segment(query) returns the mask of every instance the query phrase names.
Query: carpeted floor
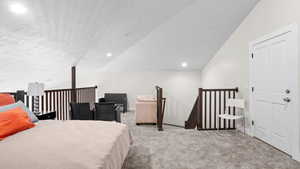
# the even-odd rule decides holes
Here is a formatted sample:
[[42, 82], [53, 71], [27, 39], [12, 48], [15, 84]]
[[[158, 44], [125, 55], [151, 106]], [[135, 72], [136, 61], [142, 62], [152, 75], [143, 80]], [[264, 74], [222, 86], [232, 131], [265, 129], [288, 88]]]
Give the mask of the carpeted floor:
[[134, 113], [129, 113], [122, 116], [122, 121], [129, 126], [133, 139], [133, 144], [129, 153], [125, 167], [125, 169], [300, 169], [300, 164], [283, 153], [260, 141], [234, 131], [203, 131], [189, 130], [168, 126], [164, 126], [164, 132], [158, 132], [155, 126], [136, 126], [135, 124]]

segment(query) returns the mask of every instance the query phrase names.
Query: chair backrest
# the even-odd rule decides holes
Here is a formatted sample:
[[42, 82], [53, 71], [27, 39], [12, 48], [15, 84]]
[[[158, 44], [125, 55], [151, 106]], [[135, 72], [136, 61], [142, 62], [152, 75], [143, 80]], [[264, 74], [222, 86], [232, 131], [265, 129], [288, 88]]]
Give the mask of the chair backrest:
[[98, 101], [100, 103], [106, 102], [105, 98], [99, 98]]
[[227, 99], [226, 103], [226, 107], [233, 107], [243, 109], [245, 108], [245, 100], [243, 99]]
[[108, 102], [113, 102], [117, 104], [123, 104], [124, 108], [124, 112], [127, 112], [127, 94], [125, 93], [106, 93], [105, 92], [104, 97], [107, 103]]
[[102, 103], [96, 103], [95, 106], [95, 120], [112, 121], [118, 121], [117, 117], [117, 113], [115, 109], [115, 104], [112, 102], [104, 102]]
[[90, 109], [90, 104], [88, 103], [70, 103], [71, 111], [71, 120], [93, 120], [93, 115]]

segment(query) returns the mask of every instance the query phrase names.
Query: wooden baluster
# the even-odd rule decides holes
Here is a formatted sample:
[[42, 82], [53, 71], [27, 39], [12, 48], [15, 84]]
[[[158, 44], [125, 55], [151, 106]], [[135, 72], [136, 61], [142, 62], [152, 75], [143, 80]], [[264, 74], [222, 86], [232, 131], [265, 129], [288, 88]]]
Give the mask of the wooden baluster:
[[50, 103], [49, 101], [50, 105], [49, 106], [51, 111], [54, 111], [53, 104], [53, 92], [50, 92], [49, 94], [50, 98], [49, 99]]
[[65, 106], [66, 108], [65, 97], [66, 99], [65, 91], [63, 91], [62, 94], [62, 106], [63, 112], [62, 110], [63, 114], [63, 120], [66, 120], [66, 113]]
[[77, 90], [77, 102], [80, 103], [81, 103], [80, 94], [80, 90]]
[[79, 90], [79, 99], [81, 104], [83, 102], [82, 97], [82, 91], [84, 90]]
[[59, 92], [56, 92], [56, 108], [59, 118], [59, 120], [61, 120], [61, 116], [59, 115], [61, 115], [59, 109]]
[[[233, 123], [233, 127], [235, 130], [236, 126], [236, 120], [234, 120]], [[233, 97], [235, 100], [236, 96], [236, 91], [233, 91]], [[234, 106], [233, 111], [233, 115], [236, 115], [236, 109]]]
[[80, 96], [81, 102], [85, 102], [84, 98], [84, 94], [85, 90], [83, 89], [84, 90], [80, 90]]
[[64, 94], [64, 108], [65, 116], [65, 120], [67, 120], [67, 105], [68, 107], [67, 102], [67, 91], [65, 91]]
[[69, 115], [69, 118], [71, 118], [70, 113], [71, 107], [70, 109], [70, 104], [69, 103], [73, 102], [72, 101], [72, 91], [69, 91], [69, 92], [68, 96], [69, 94], [68, 99], [68, 104], [69, 112], [68, 111]]
[[[231, 99], [231, 92], [229, 89], [228, 94], [228, 98]], [[231, 115], [231, 107], [228, 107], [228, 114]], [[228, 127], [231, 128], [231, 120], [228, 120]]]
[[45, 112], [44, 107], [44, 95], [42, 95], [41, 98], [41, 111], [44, 112]]
[[66, 108], [65, 101], [65, 91], [63, 91], [62, 94], [62, 102], [63, 116], [63, 120], [66, 120], [66, 115], [65, 106]]
[[34, 111], [34, 96], [31, 96], [31, 110]]
[[56, 92], [51, 93], [53, 94], [53, 111], [57, 112], [56, 113], [56, 116], [59, 121], [58, 113], [56, 107]]
[[80, 102], [83, 103], [84, 102], [83, 97], [84, 89], [79, 91], [80, 95], [79, 98], [80, 96]]
[[61, 91], [60, 94], [60, 103], [61, 113], [61, 117], [63, 121], [64, 119], [64, 114], [63, 107], [64, 109], [63, 100], [63, 91]]
[[81, 97], [82, 101], [83, 102], [88, 102], [87, 97], [86, 99], [85, 94], [86, 90], [85, 89], [80, 92], [82, 92], [81, 95], [82, 99]]
[[[222, 98], [221, 97], [221, 93], [222, 95], [221, 91], [217, 92], [220, 94], [218, 94], [219, 96], [219, 105], [218, 103], [219, 111], [219, 115], [221, 115], [222, 114], [221, 107], [222, 104], [221, 103]], [[218, 118], [219, 120], [219, 127], [217, 128], [222, 129], [221, 122], [222, 121], [220, 117]]]
[[60, 91], [59, 94], [59, 102], [58, 102], [60, 114], [61, 120], [63, 120], [63, 116], [62, 107], [62, 91]]
[[79, 98], [81, 103], [84, 101], [82, 97], [83, 90], [79, 90]]
[[65, 91], [65, 100], [64, 98], [65, 106], [65, 120], [68, 120], [68, 100], [67, 102], [68, 96], [68, 91]]
[[211, 111], [212, 107], [211, 102], [212, 104], [211, 97], [212, 96], [211, 93], [213, 92], [209, 91], [209, 129], [213, 128], [212, 127], [212, 112]]
[[56, 94], [58, 93], [54, 92], [53, 93], [53, 109], [56, 113], [57, 120], [59, 120], [57, 108], [55, 107], [57, 107], [56, 104]]
[[204, 91], [204, 129], [207, 129], [207, 91]]
[[79, 92], [81, 91], [77, 90], [76, 91], [76, 99], [77, 103], [81, 103], [80, 99], [79, 96], [80, 98], [80, 93]]
[[[224, 113], [223, 114], [227, 113], [226, 112], [226, 92], [224, 89], [224, 94], [223, 98], [224, 96], [223, 100], [224, 98], [223, 104], [224, 102]], [[227, 127], [225, 118], [223, 121], [224, 129], [228, 128]]]
[[217, 116], [216, 105], [217, 103], [216, 99], [216, 95], [217, 91], [215, 91], [214, 94], [214, 128], [217, 129]]
[[67, 99], [66, 97], [67, 101], [66, 99], [67, 109], [66, 113], [67, 111], [67, 120], [71, 119], [70, 118], [70, 104], [69, 106], [70, 100], [70, 92], [72, 91], [67, 91]]
[[49, 111], [49, 107], [47, 106], [49, 106], [48, 97], [48, 92], [45, 92], [45, 104], [46, 102], [45, 106], [47, 113]]
[[83, 102], [87, 102], [86, 97], [85, 99], [85, 94], [86, 90], [85, 89], [81, 91], [81, 95], [82, 99], [81, 97], [82, 101]]

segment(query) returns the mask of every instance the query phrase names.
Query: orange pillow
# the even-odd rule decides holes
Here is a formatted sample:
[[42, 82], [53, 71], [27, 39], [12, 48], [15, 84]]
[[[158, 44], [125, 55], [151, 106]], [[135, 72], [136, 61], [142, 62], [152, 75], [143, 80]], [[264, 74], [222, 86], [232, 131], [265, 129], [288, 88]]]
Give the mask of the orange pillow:
[[14, 97], [9, 94], [0, 94], [0, 106], [3, 106], [15, 103], [15, 101]]
[[28, 116], [28, 115], [22, 108], [18, 107], [13, 109], [12, 109], [5, 112], [0, 112], [0, 140], [2, 140], [6, 137], [14, 134], [27, 129], [31, 128], [35, 126], [35, 124], [33, 124]]

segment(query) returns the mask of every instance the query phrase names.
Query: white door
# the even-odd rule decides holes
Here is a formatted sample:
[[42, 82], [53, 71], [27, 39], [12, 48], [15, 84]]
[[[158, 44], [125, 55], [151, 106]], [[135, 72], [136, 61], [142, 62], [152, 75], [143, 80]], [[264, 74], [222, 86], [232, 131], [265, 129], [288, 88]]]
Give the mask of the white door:
[[297, 64], [295, 64], [295, 58], [292, 50], [296, 50], [293, 47], [292, 33], [286, 31], [286, 33], [261, 41], [252, 45], [252, 51], [253, 55], [250, 60], [251, 81], [251, 110], [254, 115], [253, 120], [254, 132], [254, 136], [291, 155], [292, 143], [292, 126], [293, 112], [292, 105], [295, 100], [293, 92], [297, 92], [294, 86], [296, 82], [297, 77], [294, 76], [297, 69]]

